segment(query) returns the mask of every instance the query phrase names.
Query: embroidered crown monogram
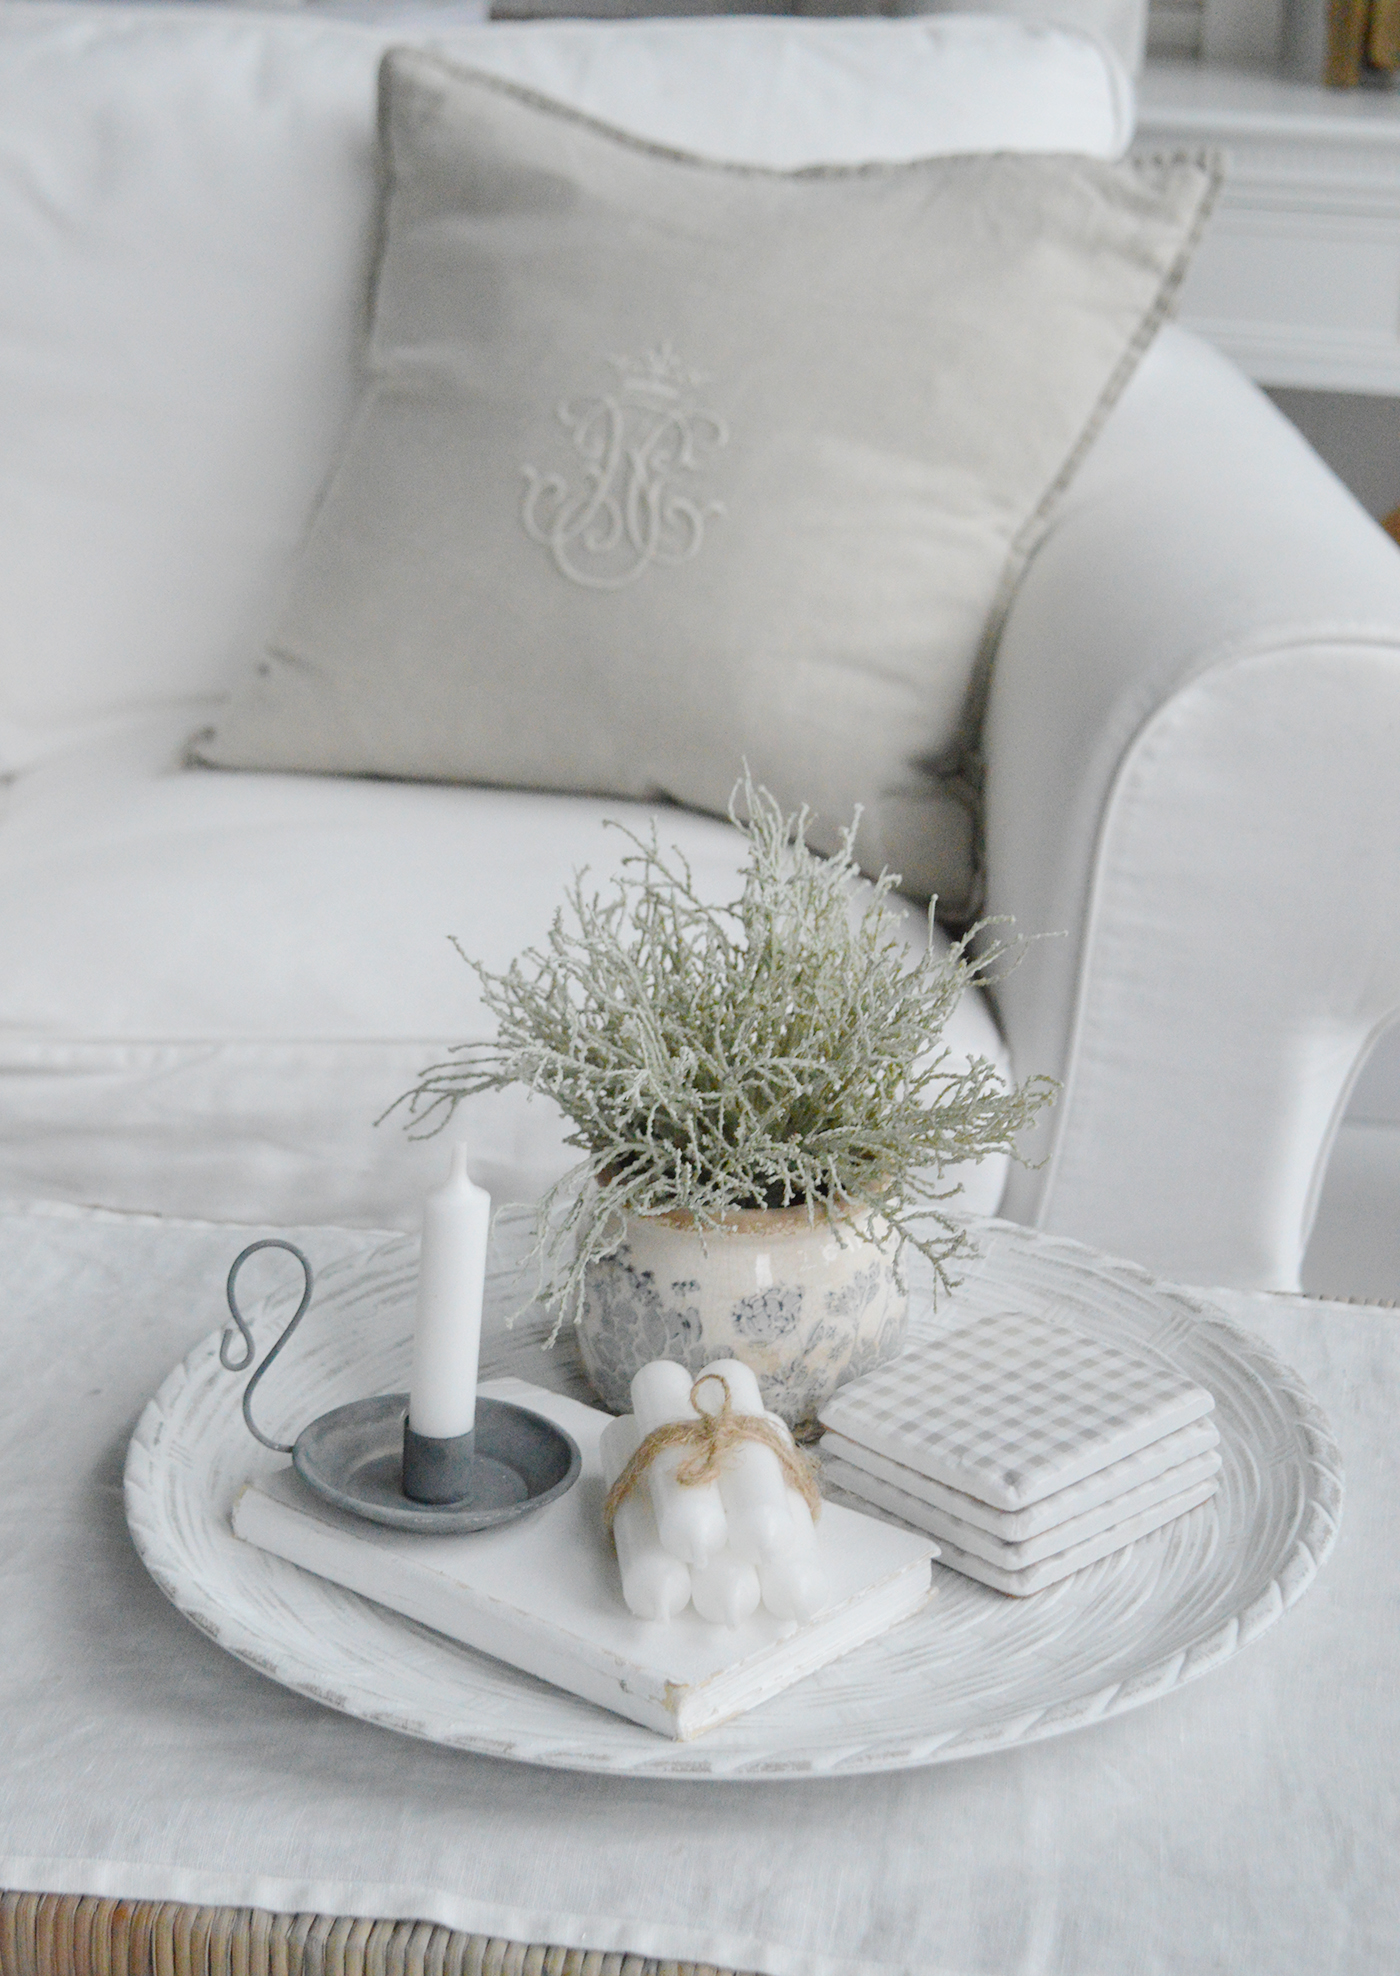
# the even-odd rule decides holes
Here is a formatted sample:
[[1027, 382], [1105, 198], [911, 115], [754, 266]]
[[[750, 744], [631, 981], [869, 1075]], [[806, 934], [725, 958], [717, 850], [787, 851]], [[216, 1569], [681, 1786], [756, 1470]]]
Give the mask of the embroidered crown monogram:
[[531, 539], [549, 549], [556, 566], [569, 581], [594, 589], [617, 590], [637, 581], [652, 564], [679, 564], [695, 558], [702, 546], [708, 521], [725, 513], [723, 502], [699, 500], [690, 480], [730, 438], [726, 420], [694, 403], [696, 389], [711, 380], [683, 364], [668, 342], [639, 359], [622, 357], [609, 360], [619, 379], [614, 391], [562, 403], [556, 412], [584, 466], [582, 486], [575, 491], [563, 474], [544, 474], [526, 465], [521, 521]]

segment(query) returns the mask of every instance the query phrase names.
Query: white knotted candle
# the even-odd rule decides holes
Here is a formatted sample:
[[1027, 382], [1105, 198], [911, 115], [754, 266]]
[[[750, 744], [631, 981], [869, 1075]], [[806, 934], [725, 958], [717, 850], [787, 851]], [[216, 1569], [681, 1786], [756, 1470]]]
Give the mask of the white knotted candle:
[[790, 1550], [760, 1562], [758, 1572], [764, 1606], [776, 1618], [787, 1621], [804, 1621], [814, 1616], [825, 1604], [828, 1594], [828, 1583], [808, 1505], [798, 1492], [788, 1488], [788, 1508], [794, 1534]]
[[[648, 1494], [637, 1488], [619, 1505], [613, 1524], [613, 1536], [620, 1569], [624, 1600], [632, 1613], [641, 1619], [667, 1621], [683, 1610], [691, 1599], [691, 1579], [687, 1566], [662, 1548]], [[601, 1436], [600, 1449], [605, 1485], [610, 1489], [626, 1467], [641, 1439], [634, 1415], [624, 1415], [609, 1422]]]
[[462, 1436], [474, 1428], [483, 1293], [490, 1219], [490, 1197], [467, 1176], [465, 1145], [454, 1145], [448, 1181], [425, 1201], [408, 1421], [416, 1434], [438, 1440]]
[[[729, 1549], [735, 1557], [754, 1563], [781, 1556], [793, 1548], [796, 1538], [787, 1502], [788, 1486], [779, 1460], [770, 1447], [752, 1441], [735, 1445], [728, 1451], [718, 1485], [727, 1520]], [[751, 1368], [736, 1359], [711, 1362], [701, 1377], [711, 1374], [724, 1378], [734, 1413], [764, 1417], [765, 1409], [758, 1382]], [[699, 1385], [696, 1404], [707, 1413], [718, 1413], [723, 1403], [723, 1392], [716, 1379]]]
[[[810, 1509], [802, 1494], [785, 1484], [786, 1505], [791, 1520], [793, 1535], [791, 1548], [760, 1563], [758, 1570], [764, 1606], [778, 1620], [804, 1621], [814, 1616], [827, 1601], [829, 1586]], [[767, 1412], [765, 1416], [792, 1446], [791, 1432], [779, 1416]]]
[[[675, 1469], [695, 1451], [675, 1447], [660, 1450], [648, 1469], [646, 1482], [662, 1545], [672, 1556], [693, 1567], [701, 1567], [725, 1548], [727, 1535], [726, 1519], [718, 1487], [713, 1483], [683, 1487], [675, 1481]], [[644, 1437], [668, 1422], [693, 1420], [699, 1417], [689, 1397], [694, 1378], [683, 1366], [659, 1359], [640, 1369], [631, 1382], [631, 1395], [639, 1433]]]
[[752, 1564], [735, 1556], [732, 1550], [725, 1550], [711, 1558], [707, 1564], [691, 1571], [691, 1590], [696, 1611], [707, 1621], [733, 1628], [752, 1615], [760, 1603], [761, 1589], [759, 1575]]

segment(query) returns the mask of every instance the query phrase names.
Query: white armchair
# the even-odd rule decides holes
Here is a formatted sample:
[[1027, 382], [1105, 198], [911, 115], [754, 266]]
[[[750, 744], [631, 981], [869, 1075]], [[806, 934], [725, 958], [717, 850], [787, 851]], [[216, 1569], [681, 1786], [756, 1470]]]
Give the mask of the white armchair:
[[[369, 30], [263, 16], [264, 67], [252, 42], [187, 81], [167, 47], [146, 114], [92, 115], [60, 156], [34, 103], [80, 79], [85, 50], [137, 32], [137, 10], [14, 5], [0, 11], [0, 77], [15, 111], [0, 186], [0, 261], [15, 332], [0, 359], [0, 468], [7, 612], [0, 634], [0, 1144], [0, 1193], [248, 1221], [406, 1222], [423, 1194], [426, 1157], [371, 1121], [424, 1062], [471, 1028], [470, 980], [442, 937], [455, 931], [497, 966], [535, 936], [573, 865], [598, 856], [600, 804], [576, 798], [321, 778], [182, 772], [177, 755], [261, 618], [344, 419], [372, 208]], [[1392, 762], [1400, 713], [1400, 557], [1305, 445], [1234, 369], [1183, 332], [1161, 334], [1059, 507], [1021, 583], [996, 658], [986, 730], [988, 906], [1044, 940], [998, 993], [1003, 1036], [1018, 1074], [1049, 1070], [1065, 1087], [1028, 1170], [1011, 1176], [1003, 1211], [1126, 1254], [1178, 1278], [1292, 1288], [1332, 1131], [1369, 1038], [1400, 1006], [1400, 797]], [[501, 1103], [473, 1119], [474, 1157], [496, 1193], [536, 1190], [559, 1171], [559, 1131], [539, 1108]], [[1127, 71], [1091, 48], [1063, 58], [1101, 155], [1129, 139]], [[327, 121], [300, 127], [280, 37], [316, 52]], [[726, 827], [669, 813], [704, 871], [733, 868]], [[191, 277], [204, 225], [229, 224], [242, 172], [249, 196], [227, 260]], [[120, 204], [136, 183], [164, 188], [148, 239]], [[963, 1012], [958, 1047], [1002, 1051], [986, 1007]], [[1054, 115], [1027, 66], [1016, 80], [1021, 124]], [[995, 1209], [1003, 1176], [982, 1170], [968, 1204]], [[181, 33], [209, 38], [209, 9], [180, 9]], [[960, 84], [940, 110], [958, 130], [970, 110]], [[39, 133], [33, 158], [13, 134], [22, 109]], [[797, 107], [809, 130], [830, 112], [816, 97]], [[897, 112], [914, 129], [921, 109], [908, 88]], [[272, 227], [282, 263], [256, 260]], [[131, 290], [108, 311], [107, 278]], [[268, 136], [242, 128], [251, 101]]]
[[1276, 410], [1223, 359], [1185, 331], [1163, 331], [1061, 507], [1023, 582], [998, 652], [987, 730], [989, 906], [1029, 929], [1067, 933], [1038, 947], [999, 993], [1002, 1022], [1016, 1065], [1051, 1069], [1065, 1085], [1034, 1170], [1013, 1171], [1004, 1211], [1190, 1281], [1295, 1289], [1328, 1153], [1353, 1080], [1375, 1037], [1400, 1011], [1400, 556]]

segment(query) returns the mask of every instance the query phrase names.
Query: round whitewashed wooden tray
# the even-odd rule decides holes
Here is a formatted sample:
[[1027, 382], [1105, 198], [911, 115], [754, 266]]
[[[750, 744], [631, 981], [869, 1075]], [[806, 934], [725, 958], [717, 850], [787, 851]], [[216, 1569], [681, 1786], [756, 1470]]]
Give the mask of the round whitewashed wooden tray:
[[[230, 1532], [230, 1506], [242, 1482], [279, 1462], [249, 1439], [238, 1410], [242, 1382], [218, 1368], [216, 1333], [176, 1368], [142, 1414], [125, 1468], [128, 1525], [151, 1574], [183, 1613], [228, 1651], [292, 1689], [357, 1717], [441, 1744], [542, 1765], [628, 1776], [767, 1780], [888, 1770], [950, 1761], [1069, 1731], [1158, 1698], [1217, 1666], [1268, 1630], [1305, 1590], [1334, 1541], [1343, 1493], [1339, 1457], [1325, 1420], [1297, 1378], [1263, 1344], [1205, 1305], [1078, 1245], [997, 1223], [983, 1225], [983, 1259], [938, 1314], [914, 1284], [912, 1323], [930, 1327], [1013, 1306], [1165, 1355], [1214, 1393], [1223, 1461], [1218, 1496], [1170, 1526], [1028, 1599], [1011, 1599], [935, 1566], [936, 1595], [918, 1616], [695, 1743], [677, 1744], [460, 1646], [240, 1542]], [[321, 1410], [405, 1383], [413, 1309], [414, 1251], [406, 1242], [401, 1255], [367, 1272], [327, 1271], [288, 1365], [261, 1402], [268, 1431], [284, 1439]], [[542, 1326], [528, 1319], [490, 1341], [482, 1377], [510, 1372], [587, 1398], [572, 1351], [539, 1352]], [[498, 1313], [510, 1292], [500, 1279], [487, 1288]], [[281, 1320], [270, 1304], [259, 1327], [260, 1340]]]

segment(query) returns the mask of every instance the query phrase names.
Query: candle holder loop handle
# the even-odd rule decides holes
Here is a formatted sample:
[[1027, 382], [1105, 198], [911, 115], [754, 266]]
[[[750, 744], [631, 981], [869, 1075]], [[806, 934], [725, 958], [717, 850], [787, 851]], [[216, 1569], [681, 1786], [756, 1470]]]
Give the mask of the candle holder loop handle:
[[289, 1340], [310, 1305], [314, 1284], [314, 1274], [308, 1258], [295, 1244], [278, 1238], [263, 1238], [245, 1247], [231, 1265], [226, 1283], [226, 1297], [231, 1317], [243, 1344], [243, 1356], [235, 1361], [231, 1355], [235, 1343], [232, 1331], [226, 1329], [220, 1342], [219, 1355], [221, 1365], [227, 1370], [238, 1373], [246, 1370], [256, 1356], [251, 1330], [239, 1307], [235, 1291], [236, 1280], [244, 1263], [257, 1251], [275, 1248], [285, 1250], [300, 1263], [304, 1277], [304, 1291], [295, 1312], [248, 1381], [242, 1397], [242, 1414], [249, 1431], [258, 1442], [274, 1452], [291, 1454], [295, 1445], [278, 1443], [263, 1433], [252, 1418], [251, 1403], [257, 1385]]

